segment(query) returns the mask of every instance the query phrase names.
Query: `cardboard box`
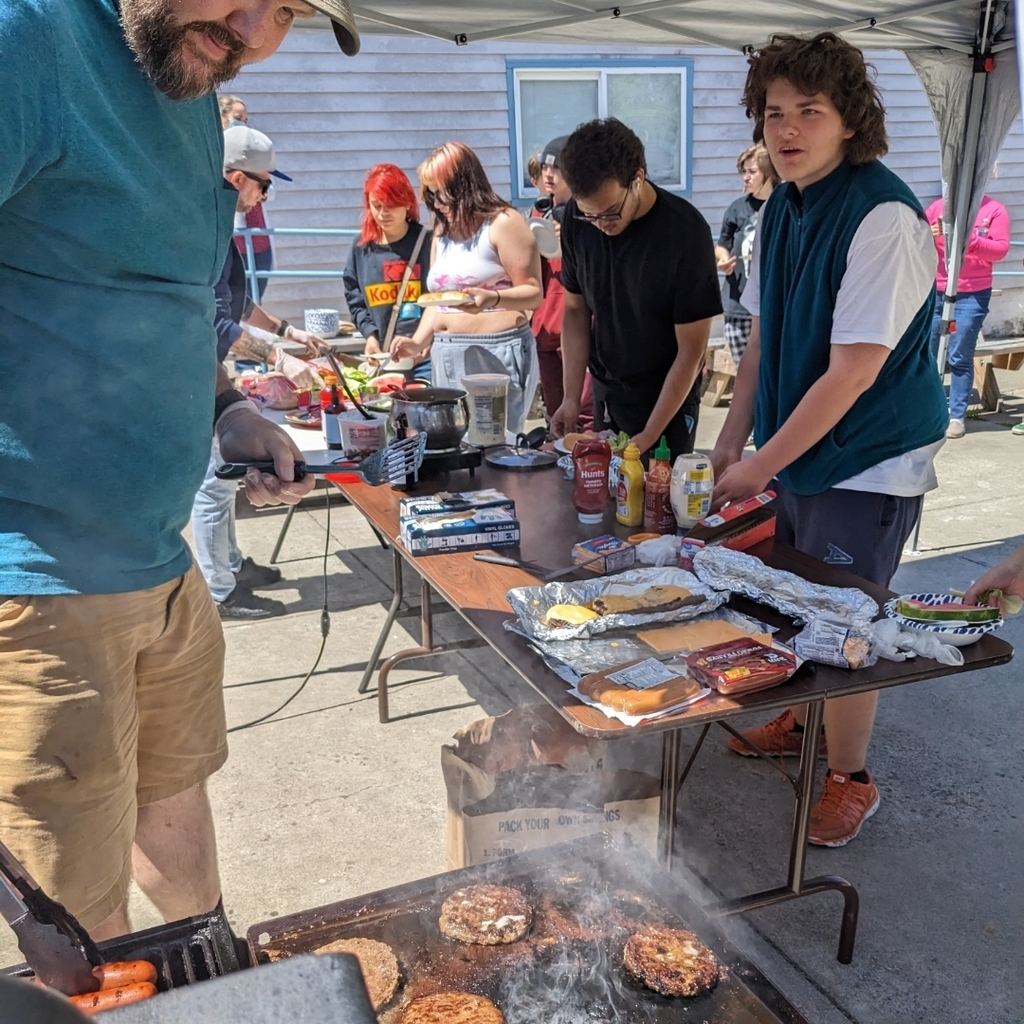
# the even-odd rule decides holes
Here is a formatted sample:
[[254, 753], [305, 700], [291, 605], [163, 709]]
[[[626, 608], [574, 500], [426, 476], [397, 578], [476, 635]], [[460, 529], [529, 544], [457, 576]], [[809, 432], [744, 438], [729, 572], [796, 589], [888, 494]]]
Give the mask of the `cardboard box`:
[[494, 488], [475, 491], [450, 493], [444, 492], [429, 496], [400, 498], [399, 520], [412, 517], [443, 514], [483, 508], [504, 508], [513, 513], [515, 509], [514, 501]]
[[504, 508], [487, 508], [454, 513], [406, 518], [400, 521], [400, 538], [407, 549], [415, 556], [450, 552], [514, 546], [520, 543], [520, 525], [513, 513]]
[[442, 746], [442, 766], [448, 797], [447, 868], [451, 869], [488, 862], [599, 832], [620, 836], [627, 833], [654, 856], [656, 852], [660, 802], [660, 781], [654, 775], [614, 765], [611, 749], [627, 741], [604, 742], [579, 735], [549, 706], [529, 706], [467, 725], [455, 735], [454, 743]]

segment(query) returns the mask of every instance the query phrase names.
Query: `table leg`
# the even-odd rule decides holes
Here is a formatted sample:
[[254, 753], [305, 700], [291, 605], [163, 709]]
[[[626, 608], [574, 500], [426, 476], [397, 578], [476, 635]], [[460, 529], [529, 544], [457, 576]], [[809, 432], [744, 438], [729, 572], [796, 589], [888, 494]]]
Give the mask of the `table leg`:
[[279, 554], [295, 513], [297, 506], [293, 504], [289, 508], [284, 522], [281, 528], [270, 559], [270, 564], [276, 564]]
[[421, 577], [421, 645], [398, 652], [384, 661], [378, 674], [378, 701], [379, 721], [383, 724], [389, 722], [388, 689], [388, 679], [390, 672], [397, 663], [404, 660], [444, 652], [446, 648], [433, 646], [432, 624], [431, 589], [425, 577]]
[[808, 879], [804, 878], [810, 817], [813, 806], [816, 767], [824, 707], [824, 701], [808, 703], [796, 790], [796, 800], [787, 885], [741, 897], [721, 901], [704, 909], [713, 916], [726, 916], [774, 905], [826, 891], [838, 891], [843, 895], [844, 904], [837, 958], [843, 964], [852, 962], [859, 908], [858, 893], [852, 884], [841, 876], [827, 875]]
[[658, 856], [660, 863], [671, 872], [673, 856], [674, 838], [678, 791], [679, 767], [682, 729], [672, 729], [663, 733], [663, 755], [660, 794]]
[[367, 692], [371, 677], [376, 669], [377, 662], [389, 635], [399, 610], [403, 597], [403, 575], [402, 558], [399, 552], [393, 548], [393, 597], [385, 623], [382, 628], [369, 658], [358, 688], [360, 694]]

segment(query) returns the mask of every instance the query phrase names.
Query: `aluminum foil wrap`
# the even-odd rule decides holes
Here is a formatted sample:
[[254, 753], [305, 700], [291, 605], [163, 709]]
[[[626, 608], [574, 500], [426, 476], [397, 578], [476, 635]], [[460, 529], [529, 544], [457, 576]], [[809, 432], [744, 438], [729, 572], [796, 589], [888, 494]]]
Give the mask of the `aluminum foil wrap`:
[[771, 568], [755, 556], [718, 546], [709, 546], [698, 551], [694, 557], [695, 572], [702, 582], [711, 587], [744, 595], [754, 601], [771, 607], [803, 623], [818, 615], [826, 615], [851, 623], [866, 623], [872, 621], [879, 612], [877, 603], [860, 589], [831, 587], [812, 583], [790, 572]]
[[[651, 623], [683, 621], [716, 609], [728, 600], [729, 593], [705, 584], [692, 574], [681, 569], [665, 567], [629, 570], [612, 576], [600, 576], [590, 580], [550, 583], [543, 586], [515, 588], [507, 592], [506, 598], [518, 617], [522, 630], [529, 636], [542, 640], [564, 640], [581, 639], [613, 629], [634, 627]], [[584, 605], [600, 596], [614, 594], [641, 594], [648, 588], [657, 584], [681, 587], [704, 598], [701, 602], [665, 612], [609, 615], [599, 616], [576, 626], [554, 629], [545, 625], [544, 617], [550, 607], [560, 604]]]

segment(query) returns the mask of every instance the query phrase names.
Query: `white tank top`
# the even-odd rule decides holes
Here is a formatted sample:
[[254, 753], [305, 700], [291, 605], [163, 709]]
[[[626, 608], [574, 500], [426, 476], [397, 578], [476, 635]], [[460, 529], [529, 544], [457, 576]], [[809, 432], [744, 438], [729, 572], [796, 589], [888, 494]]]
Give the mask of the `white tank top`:
[[[469, 240], [457, 241], [445, 236], [437, 236], [435, 255], [428, 274], [427, 286], [429, 291], [452, 291], [470, 287], [488, 288], [498, 290], [512, 287], [512, 282], [500, 262], [496, 250], [489, 237], [490, 222], [486, 220]], [[458, 312], [457, 308], [438, 307], [442, 310]], [[501, 309], [487, 309], [482, 312], [497, 312]]]

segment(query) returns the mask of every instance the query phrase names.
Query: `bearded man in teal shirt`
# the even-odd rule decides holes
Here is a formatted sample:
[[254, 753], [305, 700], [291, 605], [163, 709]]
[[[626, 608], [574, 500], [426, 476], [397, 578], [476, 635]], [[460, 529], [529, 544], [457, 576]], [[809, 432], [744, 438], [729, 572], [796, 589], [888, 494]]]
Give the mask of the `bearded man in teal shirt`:
[[[255, 504], [297, 502], [312, 482], [293, 482], [297, 448], [233, 389], [217, 366], [213, 292], [231, 236], [237, 194], [222, 175], [222, 134], [213, 90], [247, 64], [269, 57], [297, 18], [327, 13], [342, 50], [354, 55], [360, 42], [345, 0], [31, 0], [0, 0], [0, 456], [0, 838], [98, 940], [129, 930], [125, 899], [132, 875], [166, 919], [210, 911], [221, 897], [206, 780], [227, 758], [222, 687], [223, 643], [219, 618], [180, 534], [206, 467], [213, 429], [228, 460], [273, 459], [277, 475], [250, 474], [245, 487]], [[176, 358], [167, 361], [167, 335], [173, 331]]]

